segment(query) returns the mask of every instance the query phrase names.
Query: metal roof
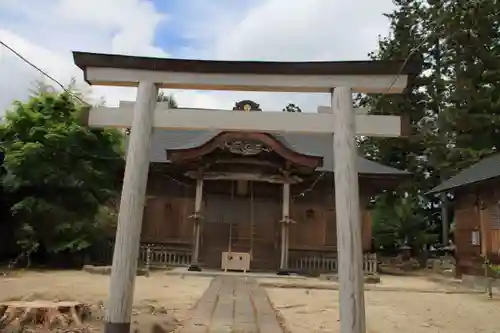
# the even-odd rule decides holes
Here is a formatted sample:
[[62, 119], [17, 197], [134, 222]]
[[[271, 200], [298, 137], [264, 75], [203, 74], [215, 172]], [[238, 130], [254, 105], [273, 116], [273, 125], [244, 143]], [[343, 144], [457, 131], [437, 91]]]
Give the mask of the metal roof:
[[[166, 154], [167, 149], [183, 149], [196, 147], [205, 143], [221, 132], [217, 131], [186, 131], [164, 130], [154, 130], [152, 135], [150, 153], [150, 162], [161, 163], [167, 163]], [[290, 148], [300, 153], [316, 156], [322, 156], [324, 160], [322, 167], [318, 168], [318, 171], [334, 172], [333, 149], [333, 139], [332, 135], [324, 134], [284, 133], [270, 133], [277, 139]], [[408, 172], [379, 164], [358, 156], [357, 164], [359, 173], [370, 175], [408, 175]]]
[[428, 194], [449, 191], [461, 187], [474, 184], [488, 180], [500, 177], [500, 153], [496, 153], [483, 159], [470, 167], [463, 170], [456, 175], [445, 181], [430, 191]]

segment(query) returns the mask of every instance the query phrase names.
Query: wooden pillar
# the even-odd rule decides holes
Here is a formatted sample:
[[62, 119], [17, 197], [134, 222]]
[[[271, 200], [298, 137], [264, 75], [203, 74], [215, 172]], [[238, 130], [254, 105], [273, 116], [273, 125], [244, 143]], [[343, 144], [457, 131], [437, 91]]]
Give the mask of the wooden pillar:
[[288, 230], [290, 203], [290, 183], [283, 183], [283, 196], [282, 209], [281, 232], [281, 251], [280, 270], [284, 270], [288, 269]]
[[363, 211], [362, 228], [362, 242], [363, 252], [367, 253], [372, 252], [372, 240], [373, 230], [372, 217], [372, 213], [366, 206]]
[[288, 269], [289, 267], [289, 237], [290, 225], [290, 221], [289, 221], [286, 226], [285, 233], [285, 239], [286, 243], [285, 248], [285, 269]]
[[188, 270], [191, 271], [201, 271], [201, 268], [199, 266], [199, 252], [200, 248], [201, 228], [200, 224], [202, 216], [201, 215], [202, 198], [203, 192], [203, 179], [201, 175], [197, 178], [195, 198], [195, 210], [193, 218], [194, 218], [194, 243], [192, 257], [192, 262]]
[[150, 140], [153, 122], [153, 117], [158, 91], [157, 86], [151, 81], [141, 81], [138, 87], [137, 100], [134, 106], [134, 112], [126, 159], [126, 163], [115, 242], [111, 276], [109, 297], [106, 316], [105, 333], [130, 333], [131, 314], [138, 257], [146, 188], [149, 168], [149, 160]]
[[372, 248], [372, 218], [370, 210], [368, 209], [369, 205], [369, 196], [365, 193], [360, 193], [360, 206], [361, 222], [362, 244], [362, 249], [364, 253], [371, 252]]
[[362, 252], [358, 176], [356, 163], [357, 159], [357, 149], [355, 139], [355, 114], [353, 109], [352, 92], [350, 88], [339, 87], [334, 90], [332, 96], [332, 106], [334, 117], [334, 160], [335, 194], [339, 267], [340, 299], [340, 333], [366, 333], [363, 283]]
[[[444, 246], [449, 246], [449, 222], [448, 205], [448, 201], [446, 192], [442, 192], [441, 194], [440, 192], [441, 208], [441, 212], [442, 234], [442, 242]], [[447, 179], [442, 179], [443, 182]]]
[[489, 259], [489, 256], [492, 251], [491, 230], [490, 216], [487, 204], [484, 200], [479, 199], [478, 207], [479, 209], [480, 238], [481, 254], [485, 259]]

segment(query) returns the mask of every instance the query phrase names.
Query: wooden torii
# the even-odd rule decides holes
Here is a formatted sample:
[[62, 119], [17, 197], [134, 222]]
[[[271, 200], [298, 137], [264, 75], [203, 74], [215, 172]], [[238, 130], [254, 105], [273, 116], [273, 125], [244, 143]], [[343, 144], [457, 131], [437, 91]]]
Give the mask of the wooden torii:
[[[420, 65], [409, 61], [292, 62], [212, 61], [150, 58], [116, 55], [73, 52], [75, 64], [83, 70], [85, 79], [91, 85], [138, 87], [136, 103], [125, 103], [116, 109], [101, 107], [90, 110], [89, 125], [99, 127], [124, 127], [131, 128], [115, 243], [105, 333], [129, 333], [143, 210], [149, 166], [150, 139], [153, 128], [178, 129], [208, 129], [262, 132], [294, 132], [333, 133], [336, 219], [339, 265], [341, 333], [366, 333], [365, 318], [358, 178], [356, 167], [357, 150], [355, 140], [355, 135], [393, 137], [406, 135], [401, 117], [370, 115], [354, 111], [352, 93], [402, 93], [420, 69]], [[159, 88], [180, 89], [331, 93], [331, 111], [314, 114], [278, 112], [228, 112], [224, 109], [206, 113], [203, 109], [169, 109], [156, 103]]]

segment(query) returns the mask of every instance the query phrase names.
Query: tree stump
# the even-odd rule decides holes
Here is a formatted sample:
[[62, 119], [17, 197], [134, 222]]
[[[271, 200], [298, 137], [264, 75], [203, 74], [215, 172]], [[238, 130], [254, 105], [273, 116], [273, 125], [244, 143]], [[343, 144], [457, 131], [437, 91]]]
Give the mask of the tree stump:
[[71, 325], [81, 325], [83, 320], [90, 316], [90, 307], [80, 302], [64, 301], [60, 302], [46, 301], [11, 301], [0, 303], [0, 331], [3, 332], [4, 330], [33, 325], [41, 325], [49, 329], [57, 327], [67, 327]]

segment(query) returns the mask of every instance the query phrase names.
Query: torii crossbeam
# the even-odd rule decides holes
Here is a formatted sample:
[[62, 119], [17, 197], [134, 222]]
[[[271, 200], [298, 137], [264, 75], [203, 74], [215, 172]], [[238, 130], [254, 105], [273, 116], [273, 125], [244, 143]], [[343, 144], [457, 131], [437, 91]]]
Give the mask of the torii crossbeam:
[[[91, 126], [131, 127], [113, 260], [109, 300], [107, 308], [105, 333], [129, 333], [136, 270], [149, 161], [148, 156], [151, 132], [154, 127], [185, 129], [204, 128], [230, 130], [259, 131], [278, 131], [334, 133], [335, 195], [339, 265], [341, 333], [366, 333], [365, 320], [358, 179], [355, 162], [357, 155], [355, 136], [360, 135], [393, 137], [407, 135], [399, 117], [366, 115], [361, 112], [356, 115], [353, 106], [352, 93], [402, 93], [412, 79], [420, 70], [420, 66], [410, 61], [298, 62], [253, 62], [165, 59], [73, 52], [75, 62], [84, 72], [85, 79], [89, 84], [138, 87], [136, 103], [123, 103], [118, 109], [98, 108], [90, 111], [89, 122]], [[264, 112], [247, 113], [216, 111], [208, 113], [201, 110], [176, 109], [168, 110], [156, 103], [158, 88], [210, 90], [271, 91], [332, 93], [331, 113], [299, 114]]]
[[[321, 113], [266, 112], [262, 113], [250, 112], [234, 112], [227, 110], [177, 108], [168, 109], [168, 103], [160, 103], [156, 105], [153, 116], [153, 128], [179, 130], [203, 130], [212, 129], [232, 131], [252, 131], [273, 132], [296, 132], [319, 133], [332, 133], [334, 124], [334, 114], [324, 112], [324, 107], [320, 107]], [[386, 115], [368, 115], [365, 109], [355, 109], [356, 136], [398, 137], [408, 135], [409, 127], [406, 117]], [[93, 127], [108, 127], [131, 128], [133, 120], [135, 102], [121, 102], [118, 108], [101, 107], [90, 110], [87, 124]]]

